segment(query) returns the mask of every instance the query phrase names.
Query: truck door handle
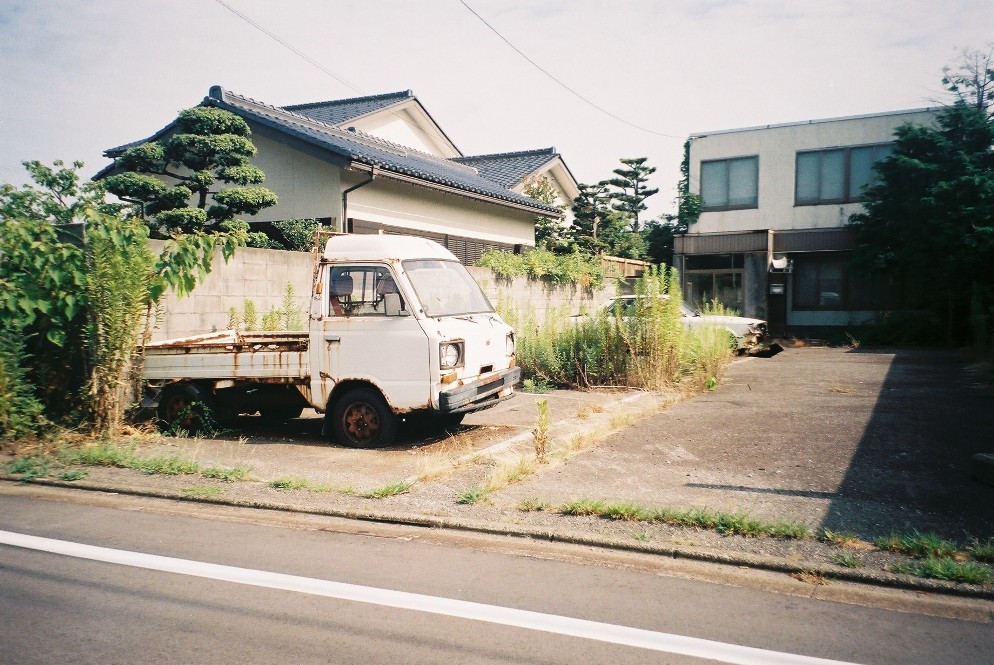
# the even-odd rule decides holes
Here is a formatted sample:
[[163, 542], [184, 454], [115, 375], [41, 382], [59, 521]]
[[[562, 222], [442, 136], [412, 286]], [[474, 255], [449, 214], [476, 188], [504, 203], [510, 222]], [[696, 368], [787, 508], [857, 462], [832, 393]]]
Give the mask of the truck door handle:
[[341, 341], [341, 336], [339, 335], [326, 335], [324, 340], [328, 343], [339, 342]]

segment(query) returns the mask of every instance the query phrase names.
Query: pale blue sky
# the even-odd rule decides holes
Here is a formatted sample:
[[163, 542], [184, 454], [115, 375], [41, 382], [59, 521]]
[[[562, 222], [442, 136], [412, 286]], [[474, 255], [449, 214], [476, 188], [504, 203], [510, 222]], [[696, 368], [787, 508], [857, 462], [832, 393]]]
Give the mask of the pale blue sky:
[[589, 100], [636, 125], [679, 139], [641, 132], [590, 107], [545, 77], [493, 34], [457, 0], [225, 0], [228, 4], [330, 71], [347, 85], [299, 57], [213, 0], [0, 0], [0, 182], [23, 182], [21, 160], [82, 160], [89, 175], [104, 167], [103, 149], [147, 136], [202, 99], [213, 84], [268, 103], [281, 105], [411, 89], [466, 155], [556, 146], [578, 179], [587, 183], [608, 177], [620, 157], [646, 156], [658, 169], [654, 179], [661, 193], [649, 200], [651, 217], [672, 209], [683, 140], [689, 133], [921, 107], [944, 100], [940, 82], [943, 66], [955, 62], [962, 48], [983, 48], [994, 39], [994, 12], [988, 0], [833, 1], [783, 0], [592, 1], [466, 0], [471, 6], [532, 59]]

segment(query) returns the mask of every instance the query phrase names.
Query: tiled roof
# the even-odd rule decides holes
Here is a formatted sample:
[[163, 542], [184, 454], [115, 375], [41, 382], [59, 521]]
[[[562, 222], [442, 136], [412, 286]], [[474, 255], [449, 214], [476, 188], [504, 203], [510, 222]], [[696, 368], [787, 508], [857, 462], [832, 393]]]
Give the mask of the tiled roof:
[[451, 160], [476, 168], [482, 176], [504, 187], [509, 189], [521, 183], [525, 176], [535, 172], [540, 168], [558, 156], [554, 147], [543, 149], [474, 156], [459, 157]]
[[408, 90], [400, 92], [338, 100], [292, 105], [281, 107], [285, 110], [309, 117], [334, 126], [339, 126], [388, 107], [414, 99], [412, 91]]
[[[546, 213], [560, 214], [557, 209], [511, 191], [482, 176], [475, 168], [384, 140], [352, 129], [346, 130], [287, 109], [269, 105], [233, 93], [214, 85], [202, 104], [218, 107], [232, 112], [247, 120], [265, 125], [317, 147], [352, 164], [378, 168], [382, 176], [411, 180], [423, 185], [473, 197], [493, 200]], [[115, 157], [125, 149], [161, 137], [170, 129], [171, 124], [147, 139], [107, 150], [104, 155]], [[98, 177], [113, 169], [108, 166]]]

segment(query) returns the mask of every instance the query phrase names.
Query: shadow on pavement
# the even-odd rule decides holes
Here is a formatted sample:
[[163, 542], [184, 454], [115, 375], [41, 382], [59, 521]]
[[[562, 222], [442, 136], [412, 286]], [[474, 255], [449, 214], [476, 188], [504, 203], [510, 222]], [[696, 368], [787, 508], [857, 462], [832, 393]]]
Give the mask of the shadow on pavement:
[[[826, 529], [854, 531], [865, 537], [878, 535], [890, 525], [902, 532], [934, 532], [948, 538], [963, 539], [966, 534], [984, 539], [994, 534], [994, 489], [970, 477], [970, 461], [976, 452], [994, 451], [994, 395], [989, 387], [982, 384], [953, 350], [896, 350], [868, 422], [822, 525]], [[852, 350], [854, 354], [875, 352]]]

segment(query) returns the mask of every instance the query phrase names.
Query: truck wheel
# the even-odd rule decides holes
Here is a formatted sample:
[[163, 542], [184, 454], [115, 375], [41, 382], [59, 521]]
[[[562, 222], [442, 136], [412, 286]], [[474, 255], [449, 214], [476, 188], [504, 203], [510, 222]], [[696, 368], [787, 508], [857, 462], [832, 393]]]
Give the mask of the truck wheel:
[[397, 418], [377, 391], [367, 388], [356, 388], [347, 392], [337, 400], [331, 412], [331, 430], [336, 441], [350, 447], [361, 448], [373, 448], [391, 445], [396, 440], [397, 426]]
[[[201, 417], [204, 413], [203, 409], [210, 409], [211, 403], [210, 397], [202, 388], [190, 383], [177, 383], [166, 386], [162, 391], [159, 399], [158, 410], [158, 417], [170, 428], [181, 428], [192, 434], [197, 432], [204, 426]], [[201, 404], [199, 409], [194, 404]]]
[[282, 422], [299, 417], [302, 413], [304, 407], [290, 406], [279, 406], [277, 407], [269, 407], [260, 409], [259, 413], [262, 419], [268, 422]]

